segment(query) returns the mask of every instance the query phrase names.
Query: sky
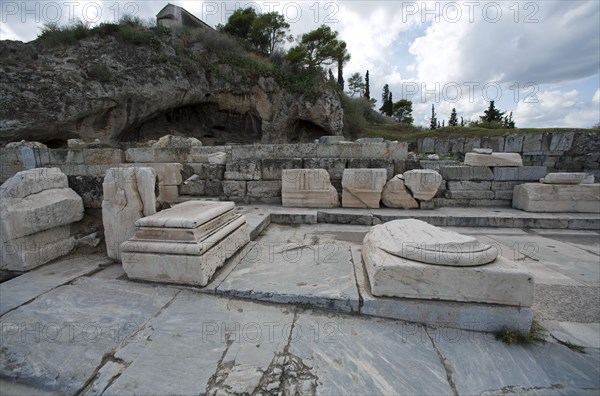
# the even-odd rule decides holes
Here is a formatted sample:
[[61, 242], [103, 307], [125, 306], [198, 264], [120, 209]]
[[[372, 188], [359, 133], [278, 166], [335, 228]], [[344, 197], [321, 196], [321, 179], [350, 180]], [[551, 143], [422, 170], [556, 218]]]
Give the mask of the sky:
[[[465, 121], [478, 119], [492, 99], [501, 111], [512, 112], [517, 127], [525, 128], [566, 127], [588, 128], [600, 123], [600, 1], [558, 1], [552, 0], [530, 1], [269, 1], [169, 1], [182, 6], [212, 26], [225, 22], [235, 9], [251, 6], [260, 12], [276, 11], [284, 15], [291, 26], [291, 32], [295, 37], [325, 24], [339, 32], [339, 37], [346, 42], [351, 58], [344, 69], [346, 80], [355, 71], [363, 75], [369, 70], [371, 96], [381, 102], [382, 85], [389, 84], [394, 100], [407, 99], [412, 101], [415, 124], [428, 126], [433, 104], [438, 118], [447, 122], [453, 107]], [[115, 21], [126, 14], [152, 19], [168, 1], [139, 1], [56, 1], [0, 0], [0, 39], [28, 41], [35, 39], [44, 24], [50, 22], [65, 24], [70, 20], [78, 19], [92, 25], [105, 21]]]

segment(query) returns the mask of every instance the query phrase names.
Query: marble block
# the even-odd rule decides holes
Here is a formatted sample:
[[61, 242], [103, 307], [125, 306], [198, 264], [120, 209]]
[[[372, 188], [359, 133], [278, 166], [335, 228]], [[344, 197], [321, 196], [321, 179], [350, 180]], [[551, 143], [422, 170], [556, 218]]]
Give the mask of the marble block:
[[81, 220], [84, 215], [83, 200], [77, 193], [68, 187], [67, 176], [57, 168], [38, 168], [19, 172], [0, 186], [0, 267], [15, 271], [27, 271], [67, 254], [75, 247], [75, 240], [70, 234], [70, 224]]
[[526, 183], [514, 187], [512, 204], [513, 208], [519, 209], [530, 212], [557, 212], [600, 213], [600, 184], [579, 184], [575, 185], [563, 184]]
[[233, 202], [206, 201], [189, 201], [176, 205], [171, 208], [137, 220], [135, 224], [138, 227], [184, 228], [185, 229], [194, 229], [234, 209], [235, 206]]
[[119, 245], [133, 236], [135, 229], [135, 222], [142, 217], [156, 213], [156, 198], [155, 194], [156, 172], [153, 168], [145, 167], [120, 167], [107, 170], [103, 185], [102, 220], [103, 220], [105, 240], [107, 249], [107, 255], [114, 260], [121, 260]]
[[6, 241], [76, 222], [83, 218], [84, 212], [82, 197], [69, 188], [47, 190], [21, 198], [4, 199], [0, 201], [0, 216], [2, 220], [0, 226], [1, 239]]
[[382, 201], [385, 206], [391, 208], [395, 208], [412, 209], [420, 207], [418, 203], [413, 197], [405, 186], [402, 174], [398, 174], [386, 183], [382, 192]]
[[581, 184], [584, 179], [586, 178], [587, 174], [585, 173], [548, 173], [546, 176], [540, 179], [540, 183], [549, 184]]
[[324, 169], [284, 169], [282, 172], [282, 206], [288, 207], [327, 208], [339, 207], [339, 198], [338, 193], [331, 183], [329, 173]]
[[68, 188], [68, 183], [67, 176], [58, 168], [38, 168], [19, 172], [5, 182], [0, 187], [0, 198], [24, 198], [30, 195], [38, 193], [47, 190]]
[[70, 235], [70, 225], [64, 225], [18, 238], [7, 241], [2, 241], [2, 248], [0, 252], [0, 267], [13, 271], [28, 271], [57, 258], [68, 254], [75, 246], [75, 238]]
[[494, 153], [488, 154], [470, 153], [466, 153], [465, 156], [464, 164], [470, 166], [485, 166], [489, 167], [502, 166], [502, 167], [513, 166], [519, 167], [523, 166], [522, 156], [518, 153]]
[[179, 197], [178, 186], [183, 183], [182, 176], [183, 165], [180, 163], [138, 163], [134, 164], [123, 164], [124, 167], [137, 167], [150, 168], [154, 169], [158, 178], [158, 191], [159, 193], [157, 199], [161, 201], [167, 201], [167, 202], [176, 200]]
[[345, 169], [343, 174], [342, 183], [343, 190], [342, 195], [342, 206], [346, 208], [379, 208], [382, 191], [386, 183], [387, 177], [387, 169]]
[[123, 267], [129, 278], [149, 281], [182, 284], [204, 287], [209, 283], [216, 270], [222, 266], [228, 258], [234, 255], [236, 251], [249, 242], [249, 232], [246, 224], [228, 236], [217, 245], [202, 255], [185, 255], [163, 254], [132, 252], [125, 251], [122, 253]]
[[133, 237], [121, 245], [123, 268], [130, 278], [150, 281], [205, 286], [217, 270], [236, 252], [249, 242], [249, 232], [245, 216], [236, 214], [233, 202], [197, 201], [189, 201], [136, 221], [137, 229]]
[[487, 148], [474, 148], [473, 151], [474, 153], [483, 154], [491, 154], [493, 153], [493, 149]]
[[430, 201], [434, 197], [443, 181], [442, 176], [437, 171], [429, 169], [417, 169], [403, 173], [404, 183], [412, 193], [414, 198], [420, 201]]
[[417, 219], [406, 219], [387, 222], [378, 227], [373, 233], [378, 248], [396, 256], [420, 262], [439, 265], [458, 266], [476, 266], [489, 263], [495, 260], [498, 255], [498, 250], [494, 247], [481, 243], [473, 237], [460, 234], [456, 232], [437, 227]]
[[384, 232], [383, 224], [373, 227], [363, 240], [362, 254], [369, 278], [372, 295], [380, 296], [432, 300], [485, 303], [523, 307], [531, 307], [533, 300], [534, 283], [532, 275], [519, 264], [502, 257], [489, 264], [476, 267], [454, 267], [422, 263], [393, 255], [378, 247], [378, 241]]

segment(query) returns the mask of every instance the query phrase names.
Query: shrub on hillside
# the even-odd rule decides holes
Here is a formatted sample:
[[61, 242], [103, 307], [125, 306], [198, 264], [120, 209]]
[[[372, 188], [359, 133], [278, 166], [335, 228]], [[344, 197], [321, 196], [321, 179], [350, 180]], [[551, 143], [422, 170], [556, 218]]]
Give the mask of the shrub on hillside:
[[341, 93], [341, 102], [344, 112], [344, 134], [348, 136], [355, 136], [363, 132], [368, 124], [392, 124], [393, 120], [374, 111], [369, 100], [363, 97], [353, 98]]

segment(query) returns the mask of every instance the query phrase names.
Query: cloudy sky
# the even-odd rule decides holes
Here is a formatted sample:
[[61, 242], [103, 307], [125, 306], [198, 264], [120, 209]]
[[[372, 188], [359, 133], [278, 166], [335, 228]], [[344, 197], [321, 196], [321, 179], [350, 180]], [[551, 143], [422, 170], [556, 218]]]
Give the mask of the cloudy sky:
[[[478, 118], [490, 100], [496, 100], [499, 110], [512, 111], [518, 127], [591, 127], [600, 121], [600, 0], [580, 1], [378, 1], [258, 1], [254, 2], [194, 1], [169, 0], [174, 4], [180, 5], [213, 26], [226, 21], [235, 8], [251, 6], [262, 12], [277, 11], [283, 14], [290, 23], [294, 36], [309, 31], [324, 23], [330, 25], [347, 43], [352, 58], [345, 68], [346, 79], [352, 73], [370, 71], [371, 95], [379, 100], [383, 84], [389, 84], [395, 100], [405, 98], [413, 101], [415, 124], [428, 125], [433, 103], [439, 120], [448, 119], [452, 107], [466, 120]], [[118, 20], [124, 13], [151, 19], [168, 1], [21, 1], [1, 0], [0, 5], [0, 38], [27, 41], [34, 39], [45, 22], [66, 23], [71, 17], [93, 23]]]

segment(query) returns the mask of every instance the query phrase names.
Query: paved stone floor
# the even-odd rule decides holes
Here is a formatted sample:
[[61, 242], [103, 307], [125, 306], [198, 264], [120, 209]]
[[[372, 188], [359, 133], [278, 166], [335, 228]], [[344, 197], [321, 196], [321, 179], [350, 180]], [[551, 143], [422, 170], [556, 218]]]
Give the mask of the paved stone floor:
[[[99, 255], [74, 255], [0, 284], [0, 394], [162, 394], [307, 394], [348, 395], [394, 394], [421, 395], [522, 394], [533, 395], [598, 394], [600, 390], [600, 234], [596, 231], [557, 229], [483, 228], [451, 228], [497, 246], [503, 256], [523, 262], [536, 278], [534, 317], [546, 330], [547, 343], [539, 345], [507, 345], [490, 334], [442, 327], [434, 328], [411, 323], [355, 314], [361, 296], [351, 258], [369, 227], [327, 224], [295, 225], [270, 224], [249, 247], [244, 258], [228, 264], [205, 290], [129, 281], [120, 266]], [[308, 263], [331, 262], [327, 270]], [[249, 219], [257, 226], [261, 219]]]

